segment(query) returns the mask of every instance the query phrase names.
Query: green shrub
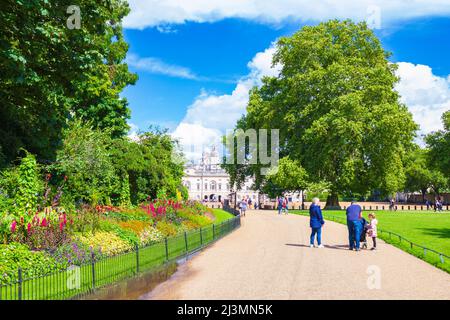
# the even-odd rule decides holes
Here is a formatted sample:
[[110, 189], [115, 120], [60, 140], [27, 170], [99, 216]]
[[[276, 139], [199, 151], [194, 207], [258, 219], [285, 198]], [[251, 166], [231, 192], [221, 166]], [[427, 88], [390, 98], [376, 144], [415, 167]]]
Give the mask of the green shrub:
[[22, 272], [23, 280], [32, 277], [42, 276], [58, 270], [64, 269], [67, 265], [58, 263], [53, 257], [42, 251], [30, 251], [26, 245], [13, 242], [7, 245], [0, 245], [0, 284], [8, 283], [12, 281], [16, 281], [18, 276], [18, 269], [22, 267]]
[[115, 233], [118, 236], [125, 241], [126, 241], [131, 244], [138, 244], [139, 242], [139, 238], [136, 234], [136, 233], [128, 229], [123, 228], [119, 225], [116, 223], [110, 220], [102, 220], [100, 224], [100, 228], [101, 230]]

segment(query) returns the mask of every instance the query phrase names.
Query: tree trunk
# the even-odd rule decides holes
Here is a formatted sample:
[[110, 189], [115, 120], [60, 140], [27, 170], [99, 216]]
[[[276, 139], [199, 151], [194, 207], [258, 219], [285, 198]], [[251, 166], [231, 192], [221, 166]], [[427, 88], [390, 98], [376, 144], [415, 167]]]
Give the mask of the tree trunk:
[[337, 193], [333, 192], [330, 194], [329, 194], [326, 201], [325, 210], [340, 210], [341, 208], [339, 204], [338, 195]]
[[421, 194], [422, 192], [422, 203], [425, 203], [426, 202], [425, 197], [427, 189], [426, 191], [426, 189], [422, 189]]

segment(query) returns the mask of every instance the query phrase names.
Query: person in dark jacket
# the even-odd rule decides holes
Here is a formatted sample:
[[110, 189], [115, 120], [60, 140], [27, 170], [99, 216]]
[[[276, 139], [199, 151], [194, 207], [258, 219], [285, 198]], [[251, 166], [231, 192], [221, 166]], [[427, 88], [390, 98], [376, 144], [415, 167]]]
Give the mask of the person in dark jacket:
[[346, 209], [347, 223], [349, 234], [349, 249], [352, 250], [360, 251], [360, 239], [362, 226], [361, 222], [362, 214], [362, 210], [360, 206], [354, 201], [352, 201], [351, 205]]
[[314, 198], [309, 210], [310, 216], [310, 226], [312, 230], [312, 232], [310, 238], [310, 248], [314, 247], [314, 243], [315, 237], [317, 234], [317, 238], [318, 248], [323, 248], [323, 246], [321, 242], [321, 235], [322, 227], [324, 224], [324, 222], [321, 209], [319, 205], [319, 200], [318, 198]]

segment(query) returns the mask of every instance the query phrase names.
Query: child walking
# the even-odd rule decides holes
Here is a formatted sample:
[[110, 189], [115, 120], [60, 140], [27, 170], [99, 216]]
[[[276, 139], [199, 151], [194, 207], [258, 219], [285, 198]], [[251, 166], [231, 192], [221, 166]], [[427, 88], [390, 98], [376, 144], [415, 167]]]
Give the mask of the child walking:
[[369, 223], [368, 232], [368, 236], [372, 238], [373, 244], [373, 248], [372, 246], [371, 250], [376, 250], [376, 246], [377, 230], [377, 226], [378, 222], [376, 218], [375, 213], [371, 212], [373, 213], [369, 213], [368, 217], [370, 222]]

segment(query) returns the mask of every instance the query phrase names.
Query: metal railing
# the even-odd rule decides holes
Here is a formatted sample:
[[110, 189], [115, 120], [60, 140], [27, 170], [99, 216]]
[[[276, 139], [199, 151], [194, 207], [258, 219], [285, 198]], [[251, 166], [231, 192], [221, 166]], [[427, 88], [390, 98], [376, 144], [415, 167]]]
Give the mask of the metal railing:
[[241, 225], [240, 215], [219, 223], [210, 225], [174, 236], [165, 238], [161, 241], [147, 246], [136, 246], [133, 250], [113, 256], [97, 259], [93, 255], [89, 262], [76, 266], [72, 266], [64, 270], [44, 275], [24, 277], [24, 269], [18, 268], [17, 277], [7, 283], [0, 284], [0, 300], [54, 300], [80, 298], [85, 295], [93, 293], [96, 289], [149, 271], [164, 264], [189, 255], [200, 250], [216, 241], [237, 228]]
[[[390, 208], [389, 205], [366, 205], [362, 203], [359, 203], [364, 211], [368, 210], [371, 211], [388, 211], [388, 210], [393, 212], [398, 211], [422, 211], [432, 213], [448, 213], [450, 209], [450, 205], [442, 205], [442, 211], [435, 211], [432, 206], [427, 207], [426, 205], [408, 204], [401, 204], [395, 205], [393, 209]], [[294, 210], [308, 210], [312, 204], [299, 204], [295, 203], [290, 205], [289, 209]], [[261, 209], [266, 210], [276, 210], [277, 206], [274, 204], [263, 204]], [[341, 206], [342, 210], [347, 210], [347, 206]], [[324, 205], [322, 205], [322, 210]]]
[[[398, 247], [403, 250], [436, 266], [450, 273], [450, 256], [438, 251], [419, 244], [413, 242], [409, 240], [403, 236], [394, 232], [377, 228], [379, 235], [379, 237], [388, 243]], [[324, 211], [323, 215], [326, 220], [331, 220], [338, 223], [345, 224], [347, 223], [346, 218], [341, 217], [337, 217], [333, 215], [327, 215]], [[300, 212], [300, 214], [305, 216], [309, 216], [309, 214]]]

